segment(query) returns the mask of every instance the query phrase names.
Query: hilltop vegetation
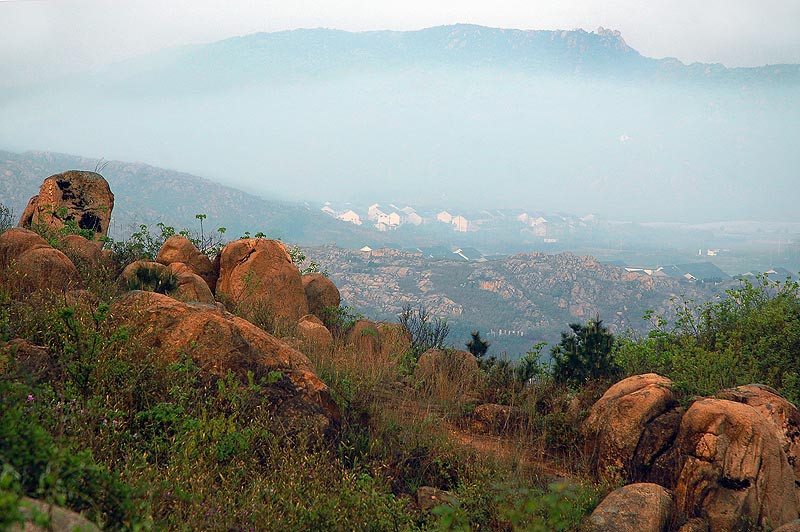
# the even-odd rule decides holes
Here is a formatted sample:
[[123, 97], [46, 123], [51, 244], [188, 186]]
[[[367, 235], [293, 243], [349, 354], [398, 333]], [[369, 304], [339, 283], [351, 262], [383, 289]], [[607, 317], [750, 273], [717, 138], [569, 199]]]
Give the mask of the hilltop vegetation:
[[[608, 491], [631, 482], [657, 482], [676, 493], [671, 531], [690, 517], [705, 518], [716, 532], [735, 522], [740, 529], [766, 529], [796, 515], [793, 473], [785, 457], [796, 452], [797, 409], [762, 388], [720, 391], [717, 399], [695, 400], [728, 387], [758, 382], [795, 401], [800, 397], [800, 287], [794, 282], [748, 281], [710, 304], [681, 300], [676, 321], [654, 312], [647, 336], [612, 335], [596, 320], [573, 325], [554, 349], [555, 365], [544, 364], [538, 344], [518, 364], [487, 355], [473, 335], [476, 358], [468, 352], [436, 348], [447, 333], [433, 315], [410, 327], [361, 319], [346, 308], [329, 307], [317, 317], [297, 315], [319, 308], [300, 284], [301, 276], [280, 243], [257, 238], [233, 241], [220, 250], [216, 267], [183, 237], [156, 234], [111, 244], [116, 256], [70, 234], [84, 231], [62, 219], [53, 219], [61, 229], [36, 224], [46, 241], [30, 231], [1, 227], [0, 254], [0, 524], [23, 520], [18, 510], [28, 496], [75, 510], [109, 530], [568, 530], [596, 526], [588, 514]], [[761, 465], [734, 478], [723, 468], [702, 490], [733, 490], [763, 500], [754, 478], [791, 486], [791, 501], [782, 490], [755, 505], [725, 506], [726, 497], [696, 500], [685, 494], [696, 475], [684, 468], [687, 441], [716, 429], [694, 424], [705, 407], [724, 417], [757, 431], [759, 438], [742, 442], [722, 431], [719, 464], [727, 464], [723, 453], [765, 453]], [[654, 418], [635, 418], [601, 412], [620, 397], [625, 401], [664, 397]], [[157, 268], [146, 278], [173, 281], [159, 284], [162, 294], [127, 290], [118, 275], [129, 268]], [[767, 396], [786, 413], [788, 428], [774, 435], [749, 402]], [[216, 289], [209, 304], [191, 303], [198, 293], [185, 291], [192, 274]], [[619, 383], [598, 401], [608, 386], [620, 378], [654, 371], [661, 373]], [[630, 425], [609, 440], [605, 421]], [[611, 446], [617, 436], [634, 437], [633, 444]], [[196, 275], [173, 265], [177, 253]], [[645, 382], [648, 391], [638, 398], [632, 383]], [[751, 441], [765, 441], [763, 450], [746, 447]], [[95, 178], [90, 175], [65, 174], [60, 179]], [[267, 296], [274, 290], [285, 291], [278, 300]], [[127, 263], [134, 258], [160, 262]], [[118, 251], [139, 250], [136, 257]]]

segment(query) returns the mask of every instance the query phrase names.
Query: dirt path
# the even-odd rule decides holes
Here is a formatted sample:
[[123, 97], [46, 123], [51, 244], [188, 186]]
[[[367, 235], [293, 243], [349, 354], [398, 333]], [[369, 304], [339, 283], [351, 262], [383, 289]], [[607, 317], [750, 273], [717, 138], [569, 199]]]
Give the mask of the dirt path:
[[376, 391], [376, 395], [385, 410], [404, 419], [421, 422], [433, 420], [438, 427], [447, 435], [449, 440], [463, 447], [471, 449], [478, 455], [487, 459], [500, 460], [510, 463], [516, 462], [519, 467], [529, 468], [553, 480], [569, 480], [572, 476], [570, 472], [545, 456], [537, 456], [521, 437], [513, 435], [500, 435], [473, 430], [469, 427], [457, 424], [449, 420], [441, 407], [435, 405], [422, 403], [415, 399], [417, 392], [409, 387], [396, 382]]

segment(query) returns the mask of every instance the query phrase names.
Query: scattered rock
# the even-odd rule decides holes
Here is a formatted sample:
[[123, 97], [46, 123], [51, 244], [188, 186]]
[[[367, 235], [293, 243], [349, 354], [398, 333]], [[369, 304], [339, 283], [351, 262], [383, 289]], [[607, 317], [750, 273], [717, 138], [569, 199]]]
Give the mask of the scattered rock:
[[307, 314], [300, 319], [297, 326], [296, 333], [298, 337], [308, 344], [319, 347], [326, 348], [330, 347], [333, 343], [333, 339], [332, 335], [319, 318], [312, 314]]
[[[796, 482], [800, 480], [800, 413], [794, 405], [779, 395], [777, 391], [767, 386], [758, 384], [752, 384], [722, 391], [715, 395], [719, 398], [746, 404], [753, 407], [772, 424], [776, 436], [781, 443], [782, 448], [794, 472]], [[796, 491], [798, 495], [798, 509], [800, 509], [800, 487]]]
[[82, 262], [90, 268], [97, 268], [104, 264], [110, 265], [112, 255], [110, 250], [103, 250], [102, 242], [94, 240], [90, 240], [80, 235], [71, 234], [66, 236], [61, 239], [61, 244], [66, 255], [77, 265], [78, 262]]
[[746, 404], [719, 399], [704, 399], [694, 403], [683, 417], [676, 445], [682, 464], [675, 490], [676, 514], [679, 519], [701, 517], [707, 520], [711, 532], [746, 529], [755, 526], [778, 526], [798, 518], [794, 476], [773, 425], [754, 408]]
[[414, 375], [416, 379], [423, 383], [425, 391], [440, 400], [451, 401], [465, 401], [470, 399], [479, 379], [480, 373], [477, 362], [474, 356], [466, 351], [446, 349], [445, 350], [431, 349], [420, 355]]
[[203, 371], [224, 377], [230, 371], [242, 378], [251, 370], [258, 380], [271, 372], [279, 372], [282, 377], [273, 388], [277, 413], [290, 417], [317, 419], [324, 428], [332, 428], [331, 422], [338, 422], [340, 416], [338, 408], [327, 387], [314, 373], [312, 364], [305, 355], [289, 347], [251, 323], [211, 305], [180, 302], [167, 296], [151, 292], [131, 291], [115, 302], [111, 308], [111, 319], [119, 326], [127, 326], [144, 349], [151, 348], [154, 355], [161, 357], [168, 361], [177, 361], [182, 356], [189, 356]]
[[[677, 434], [682, 412], [678, 407], [675, 396], [671, 388], [672, 382], [668, 379], [655, 374], [631, 376], [615, 384], [593, 405], [584, 427], [586, 437], [585, 448], [587, 455], [591, 457], [594, 475], [599, 479], [610, 481], [633, 481], [648, 480], [671, 485], [670, 479], [654, 478], [661, 475], [651, 474], [650, 470], [663, 453], [669, 450]], [[671, 467], [665, 467], [667, 474], [671, 471]]]
[[381, 352], [381, 337], [376, 323], [370, 320], [362, 319], [356, 322], [347, 335], [347, 343], [354, 346], [356, 350], [367, 357], [372, 358]]
[[422, 486], [417, 489], [416, 496], [417, 504], [423, 512], [429, 512], [438, 505], [447, 504], [453, 505], [458, 503], [458, 498], [452, 492], [428, 486]]
[[798, 519], [785, 524], [773, 530], [773, 532], [800, 532], [800, 519]]
[[412, 343], [411, 335], [407, 329], [399, 323], [379, 322], [377, 324], [379, 335], [381, 339], [381, 346], [385, 360], [387, 358], [404, 355], [410, 351]]
[[114, 206], [114, 196], [107, 182], [99, 173], [83, 171], [69, 171], [51, 176], [44, 180], [38, 195], [31, 198], [19, 221], [19, 226], [27, 228], [40, 224], [55, 230], [62, 229], [67, 221], [75, 222], [80, 229], [90, 230], [98, 235], [107, 236], [111, 214]]
[[[20, 510], [26, 521], [24, 528], [16, 524], [7, 529], [11, 532], [89, 532], [100, 532], [100, 528], [80, 514], [68, 509], [63, 508], [38, 500], [25, 497], [21, 500]], [[34, 518], [34, 512], [46, 514], [49, 519], [49, 526], [45, 528], [36, 525], [32, 522]]]
[[664, 488], [654, 483], [637, 483], [622, 487], [610, 493], [598, 506], [589, 518], [586, 530], [592, 532], [665, 532], [670, 521], [673, 504], [671, 494]]
[[216, 288], [216, 294], [226, 299], [229, 303], [237, 308], [240, 314], [251, 320], [258, 315], [271, 320], [294, 324], [303, 316], [309, 312], [300, 274], [283, 245], [279, 241], [256, 238], [233, 241], [227, 244], [219, 255], [219, 277]]
[[677, 532], [709, 532], [709, 527], [708, 522], [701, 518], [693, 518], [690, 519], [678, 528]]
[[13, 228], [0, 235], [0, 270], [5, 270], [8, 281], [25, 292], [31, 292], [39, 290], [50, 290], [65, 291], [81, 287], [82, 283], [78, 272], [75, 266], [65, 254], [49, 245], [41, 236], [30, 230], [18, 228]]
[[324, 319], [323, 312], [325, 308], [332, 307], [338, 308], [341, 302], [341, 297], [339, 291], [333, 282], [327, 277], [319, 273], [306, 274], [302, 276], [302, 282], [310, 313], [315, 315], [321, 319]]
[[166, 240], [162, 246], [155, 260], [160, 263], [167, 266], [173, 263], [182, 263], [189, 267], [193, 273], [201, 277], [212, 293], [216, 290], [217, 274], [209, 257], [203, 253], [186, 237], [179, 235], [173, 235]]
[[183, 301], [192, 301], [211, 304], [215, 303], [214, 296], [206, 281], [200, 276], [196, 274], [192, 268], [188, 265], [181, 262], [171, 262], [168, 267], [171, 272], [176, 275], [178, 286], [175, 292], [169, 295]]

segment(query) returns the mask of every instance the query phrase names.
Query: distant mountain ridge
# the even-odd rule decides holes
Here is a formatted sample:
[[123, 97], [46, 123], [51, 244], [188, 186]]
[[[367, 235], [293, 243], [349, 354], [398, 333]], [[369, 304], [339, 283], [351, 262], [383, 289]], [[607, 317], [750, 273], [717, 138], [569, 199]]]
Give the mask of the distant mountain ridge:
[[204, 231], [209, 232], [223, 225], [227, 230], [226, 239], [235, 239], [248, 230], [252, 235], [260, 231], [272, 238], [278, 238], [291, 242], [314, 242], [321, 244], [335, 242], [356, 244], [364, 240], [359, 228], [329, 217], [314, 209], [298, 204], [264, 199], [210, 180], [181, 172], [176, 172], [140, 163], [113, 161], [99, 161], [89, 158], [49, 152], [35, 152], [17, 153], [0, 151], [0, 202], [13, 210], [18, 218], [30, 197], [38, 193], [42, 181], [51, 175], [73, 169], [98, 171], [107, 179], [116, 198], [111, 230], [113, 238], [124, 238], [141, 224], [146, 224], [156, 231], [155, 224], [161, 222], [179, 229], [200, 230], [195, 214], [207, 215]]
[[476, 210], [511, 207], [530, 211], [594, 213], [604, 217], [643, 221], [709, 222], [716, 219], [797, 220], [796, 168], [800, 167], [800, 151], [795, 149], [800, 132], [800, 65], [740, 68], [648, 58], [628, 46], [618, 32], [512, 30], [456, 24], [415, 31], [348, 32], [323, 28], [254, 34], [208, 44], [174, 48], [45, 85], [0, 90], [0, 147], [11, 150], [43, 149], [68, 153], [102, 154], [118, 160], [137, 160], [214, 178], [238, 188], [297, 201], [348, 203], [383, 198], [410, 205], [445, 204]]
[[[778, 65], [742, 68], [727, 68], [720, 64], [695, 63], [686, 65], [674, 58], [654, 59], [643, 56], [627, 44], [619, 32], [600, 27], [595, 33], [582, 30], [529, 30], [494, 28], [468, 24], [458, 24], [411, 31], [376, 31], [354, 32], [322, 28], [257, 33], [206, 44], [173, 48], [109, 67], [104, 75], [136, 85], [152, 77], [153, 71], [165, 75], [166, 84], [171, 79], [183, 79], [182, 90], [232, 87], [242, 83], [299, 81], [305, 79], [384, 69], [401, 69], [414, 67], [487, 68], [514, 67], [530, 73], [580, 76], [687, 81], [757, 83], [797, 83], [800, 79], [800, 65]], [[134, 72], [146, 72], [142, 78]]]

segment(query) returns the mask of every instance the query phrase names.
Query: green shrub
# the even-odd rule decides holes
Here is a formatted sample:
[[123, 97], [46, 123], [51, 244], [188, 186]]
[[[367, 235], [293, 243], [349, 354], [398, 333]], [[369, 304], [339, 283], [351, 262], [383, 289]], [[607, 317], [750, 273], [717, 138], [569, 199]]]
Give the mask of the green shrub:
[[136, 269], [132, 278], [127, 281], [126, 286], [127, 290], [145, 290], [168, 295], [178, 289], [178, 278], [172, 270], [148, 266], [141, 266]]

